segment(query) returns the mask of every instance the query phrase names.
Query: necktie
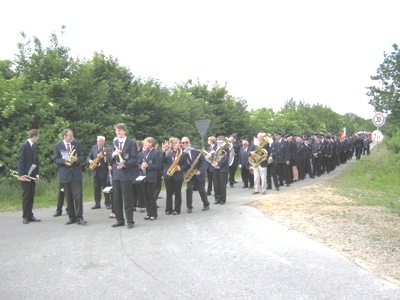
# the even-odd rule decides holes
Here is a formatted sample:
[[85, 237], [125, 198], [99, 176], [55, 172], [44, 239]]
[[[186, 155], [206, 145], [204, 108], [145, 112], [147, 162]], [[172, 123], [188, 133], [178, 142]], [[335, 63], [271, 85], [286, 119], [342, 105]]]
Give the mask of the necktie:
[[119, 146], [119, 150], [122, 150], [122, 146], [123, 142], [120, 142]]
[[67, 147], [67, 151], [70, 153], [71, 150], [70, 145], [68, 142]]

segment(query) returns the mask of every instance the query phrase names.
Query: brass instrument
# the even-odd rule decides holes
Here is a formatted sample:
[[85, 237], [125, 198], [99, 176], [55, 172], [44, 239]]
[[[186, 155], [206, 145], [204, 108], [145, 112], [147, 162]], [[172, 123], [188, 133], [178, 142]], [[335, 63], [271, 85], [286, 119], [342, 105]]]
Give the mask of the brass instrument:
[[258, 145], [256, 147], [254, 151], [254, 154], [251, 154], [248, 159], [250, 165], [256, 168], [261, 164], [262, 160], [268, 156], [268, 151], [264, 149], [264, 146], [269, 143], [269, 142], [268, 138], [264, 136], [262, 142]]
[[[99, 166], [100, 166], [100, 159], [102, 158], [97, 157], [93, 160], [93, 164], [91, 165], [89, 165], [89, 169], [92, 170], [93, 170]], [[108, 148], [103, 148], [102, 152], [101, 153], [107, 160], [108, 156], [107, 158], [108, 155]]]
[[[195, 159], [192, 163], [189, 169], [186, 173], [184, 177], [184, 181], [187, 182], [189, 182], [195, 174], [197, 171], [196, 166], [201, 156], [202, 156], [201, 153], [195, 158]], [[200, 152], [202, 150], [193, 149]], [[187, 150], [186, 148], [185, 151]], [[188, 151], [190, 151], [189, 149]]]
[[[124, 159], [122, 158], [121, 154], [118, 153], [118, 160], [117, 164], [121, 164], [125, 163]], [[113, 141], [114, 143], [114, 151], [119, 149], [116, 144], [116, 142], [118, 139], [118, 137], [115, 137]]]
[[[9, 170], [12, 176], [16, 177], [19, 181], [20, 180], [19, 177], [20, 177], [17, 171]], [[35, 180], [37, 178], [33, 177], [32, 177], [28, 175], [24, 175], [27, 179], [27, 181]]]
[[76, 149], [74, 149], [70, 152], [69, 157], [69, 158], [64, 160], [64, 164], [68, 166], [72, 166], [73, 162], [71, 160], [72, 157], [76, 156]]
[[226, 136], [224, 139], [224, 143], [216, 150], [215, 155], [213, 161], [215, 162], [219, 162], [226, 157], [227, 153], [227, 151], [232, 145], [228, 138]]
[[208, 152], [204, 148], [200, 150], [201, 153], [204, 157], [207, 162], [211, 164], [213, 163], [215, 155], [215, 150], [213, 150], [209, 152]]
[[183, 154], [183, 153], [182, 149], [179, 154], [175, 159], [174, 161], [170, 166], [166, 172], [167, 175], [171, 177], [175, 174], [174, 173], [178, 170], [178, 164]]

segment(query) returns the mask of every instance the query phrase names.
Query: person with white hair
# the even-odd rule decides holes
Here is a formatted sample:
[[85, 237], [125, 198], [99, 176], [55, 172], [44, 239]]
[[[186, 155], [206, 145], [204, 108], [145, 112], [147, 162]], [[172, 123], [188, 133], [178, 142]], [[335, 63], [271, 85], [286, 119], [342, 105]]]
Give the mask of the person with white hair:
[[[265, 195], [267, 187], [267, 163], [268, 155], [267, 155], [261, 159], [261, 163], [257, 166], [254, 166], [254, 190], [252, 194], [261, 194]], [[266, 135], [267, 134], [260, 132], [257, 135], [257, 142], [253, 146], [250, 152], [250, 155], [256, 155], [260, 156], [263, 148], [269, 154], [269, 143], [265, 144], [261, 149], [260, 144], [263, 143], [263, 140]]]
[[[103, 189], [107, 187], [107, 180], [109, 175], [108, 162], [108, 155], [110, 152], [110, 146], [105, 143], [105, 136], [97, 136], [97, 141], [96, 145], [92, 146], [91, 150], [87, 158], [87, 162], [89, 163], [89, 167], [93, 172], [93, 178], [94, 196], [95, 204], [91, 209], [97, 209], [101, 208], [101, 194]], [[107, 209], [111, 209], [111, 202], [110, 193], [104, 193], [105, 203], [104, 203]]]

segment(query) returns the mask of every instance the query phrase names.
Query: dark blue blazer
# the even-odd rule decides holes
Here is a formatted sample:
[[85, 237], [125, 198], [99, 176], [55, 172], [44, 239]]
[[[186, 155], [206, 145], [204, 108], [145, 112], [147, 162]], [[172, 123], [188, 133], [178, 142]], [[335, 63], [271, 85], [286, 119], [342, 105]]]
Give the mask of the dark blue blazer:
[[247, 148], [246, 152], [244, 152], [244, 150], [243, 145], [240, 149], [239, 158], [239, 163], [241, 164], [241, 168], [249, 169], [250, 166], [248, 160], [250, 154], [250, 150], [251, 146], [249, 145]]
[[[98, 176], [98, 177], [103, 179], [108, 177], [108, 171], [109, 173], [108, 167], [108, 163], [105, 162], [104, 159], [100, 159], [99, 161], [100, 165], [93, 170], [94, 177]], [[98, 152], [98, 148], [97, 144], [92, 147], [90, 152], [87, 158], [87, 162], [89, 162], [89, 160], [93, 160], [98, 157], [97, 156]], [[105, 144], [102, 151], [104, 151], [105, 148], [110, 148], [110, 146]]]
[[168, 168], [171, 166], [174, 161], [173, 157], [172, 156], [172, 152], [167, 153], [165, 152], [164, 151], [162, 159], [163, 163], [163, 176], [165, 180], [181, 180], [181, 182], [184, 178], [184, 171], [182, 170], [185, 170], [187, 166], [187, 160], [185, 154], [182, 155], [178, 163], [181, 169], [181, 171], [176, 171], [172, 177], [168, 176], [167, 173]]
[[141, 163], [145, 161], [147, 162], [148, 166], [145, 174], [140, 168], [140, 175], [145, 175], [146, 177], [146, 182], [151, 183], [157, 183], [157, 177], [162, 165], [161, 157], [157, 151], [153, 147], [147, 155], [145, 151], [142, 151], [141, 156], [141, 160], [139, 166], [141, 166]]
[[230, 153], [229, 148], [226, 152], [226, 156], [221, 160], [218, 163], [219, 168], [220, 172], [225, 173], [229, 172], [229, 163]]
[[85, 161], [85, 159], [80, 142], [76, 141], [71, 141], [71, 151], [75, 148], [78, 160], [70, 166], [65, 165], [64, 160], [61, 154], [61, 150], [66, 151], [67, 150], [63, 141], [59, 141], [61, 142], [56, 143], [54, 147], [53, 156], [53, 162], [57, 167], [58, 174], [59, 178], [59, 183], [69, 183], [73, 181], [78, 181], [82, 180], [82, 173], [80, 164]]
[[191, 158], [192, 158], [190, 162], [190, 160], [189, 153], [186, 153], [184, 158], [187, 162], [187, 167], [186, 165], [185, 171], [189, 170], [191, 166], [191, 165], [196, 159], [199, 154], [200, 156], [200, 157], [196, 165], [196, 168], [199, 172], [200, 170], [200, 175], [197, 176], [198, 180], [203, 181], [201, 180], [205, 180], [206, 174], [206, 169], [208, 165], [208, 163], [205, 159], [201, 152], [193, 149], [191, 151], [190, 149]]
[[30, 142], [27, 140], [26, 142], [22, 144], [19, 150], [18, 161], [18, 167], [17, 171], [20, 176], [24, 175], [28, 175], [28, 173], [32, 165], [35, 163], [36, 167], [29, 176], [34, 177], [39, 173], [38, 147], [35, 143], [31, 148]]
[[119, 180], [120, 181], [128, 181], [133, 182], [135, 178], [135, 168], [137, 164], [138, 160], [138, 152], [136, 142], [130, 138], [126, 138], [125, 142], [123, 144], [122, 153], [121, 155], [124, 161], [124, 166], [121, 170], [117, 168], [117, 158], [112, 156], [112, 152], [113, 153], [116, 146], [114, 141], [112, 144], [110, 156], [110, 162], [112, 166], [113, 181]]

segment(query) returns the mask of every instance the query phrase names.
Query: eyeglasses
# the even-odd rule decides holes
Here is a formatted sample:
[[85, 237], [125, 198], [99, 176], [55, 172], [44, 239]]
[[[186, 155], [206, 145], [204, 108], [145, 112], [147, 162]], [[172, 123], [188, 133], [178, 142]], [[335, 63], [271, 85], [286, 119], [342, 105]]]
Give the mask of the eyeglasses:
[[189, 142], [180, 142], [183, 144], [189, 144]]

